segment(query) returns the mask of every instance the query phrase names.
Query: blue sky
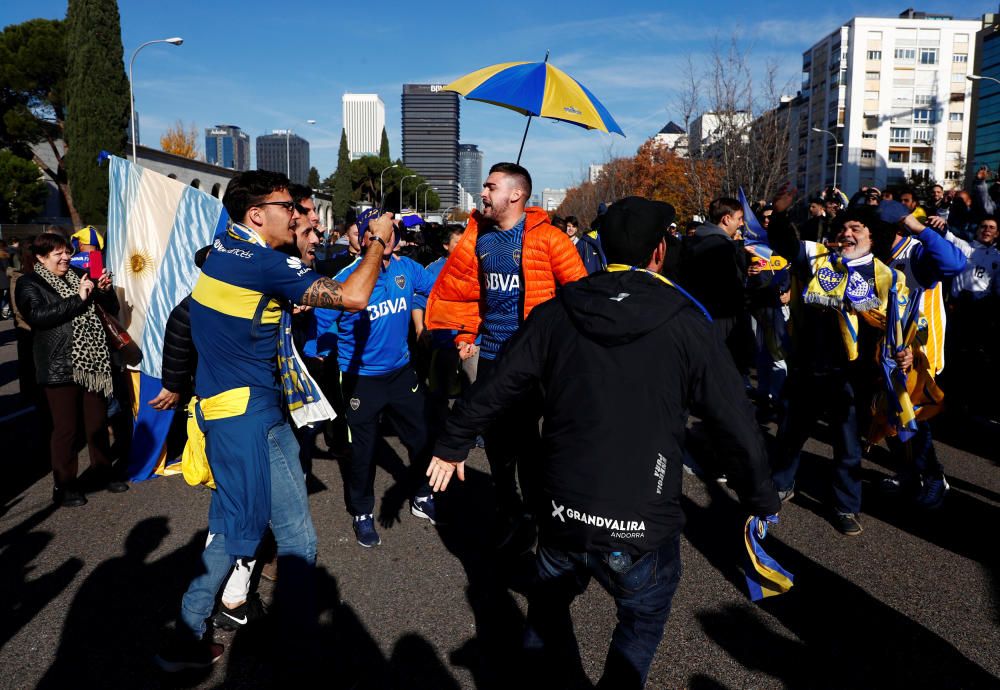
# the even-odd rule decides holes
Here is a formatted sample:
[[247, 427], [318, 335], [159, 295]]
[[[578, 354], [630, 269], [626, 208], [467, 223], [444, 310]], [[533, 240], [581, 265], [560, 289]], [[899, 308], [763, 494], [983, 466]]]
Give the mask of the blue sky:
[[[625, 138], [543, 120], [533, 121], [522, 161], [533, 174], [536, 189], [571, 186], [584, 178], [588, 164], [631, 153], [670, 119], [679, 120], [678, 92], [689, 55], [698, 69], [706, 65], [714, 41], [726, 42], [736, 34], [750, 50], [755, 65], [777, 62], [792, 94], [800, 77], [801, 52], [852, 16], [897, 16], [912, 0], [822, 3], [760, 2], [707, 2], [682, 4], [636, 0], [614, 3], [586, 0], [513, 3], [360, 2], [246, 1], [228, 4], [172, 0], [119, 0], [125, 56], [144, 41], [178, 35], [186, 39], [183, 46], [158, 45], [145, 48], [136, 61], [135, 91], [143, 144], [157, 146], [161, 133], [178, 119], [202, 129], [220, 123], [237, 124], [253, 136], [289, 127], [311, 141], [311, 161], [325, 178], [335, 168], [341, 128], [341, 94], [377, 92], [385, 103], [392, 156], [401, 156], [400, 125], [401, 83], [445, 83], [473, 70], [499, 62], [542, 59], [548, 48], [551, 62], [577, 78], [603, 102], [625, 131]], [[516, 158], [525, 118], [511, 111], [464, 99], [461, 105], [461, 142], [478, 144], [485, 153], [485, 164]], [[64, 18], [66, 0], [6, 0], [0, 3], [0, 26], [36, 17]], [[935, 0], [915, 5], [927, 12], [962, 12], [962, 17], [975, 18], [998, 9], [995, 0], [958, 3]]]

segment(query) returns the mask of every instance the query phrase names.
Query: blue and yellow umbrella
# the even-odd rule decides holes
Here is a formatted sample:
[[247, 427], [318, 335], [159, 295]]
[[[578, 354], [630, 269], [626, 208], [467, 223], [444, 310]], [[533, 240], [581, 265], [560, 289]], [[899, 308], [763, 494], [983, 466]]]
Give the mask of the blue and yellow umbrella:
[[572, 77], [547, 62], [547, 56], [544, 62], [511, 62], [492, 65], [463, 76], [444, 87], [445, 91], [454, 91], [471, 100], [476, 100], [507, 108], [529, 117], [518, 157], [519, 163], [531, 117], [543, 117], [569, 123], [582, 127], [625, 136], [620, 127], [608, 111], [588, 89]]

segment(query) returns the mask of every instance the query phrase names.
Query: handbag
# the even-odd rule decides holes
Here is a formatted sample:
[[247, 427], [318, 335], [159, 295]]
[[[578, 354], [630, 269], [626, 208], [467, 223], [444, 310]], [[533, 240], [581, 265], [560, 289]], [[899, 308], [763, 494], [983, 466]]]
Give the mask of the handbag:
[[108, 345], [112, 350], [120, 353], [125, 364], [129, 366], [137, 366], [142, 360], [142, 351], [128, 333], [124, 326], [114, 317], [107, 313], [105, 309], [98, 304], [95, 304], [95, 312], [101, 321], [104, 328]]

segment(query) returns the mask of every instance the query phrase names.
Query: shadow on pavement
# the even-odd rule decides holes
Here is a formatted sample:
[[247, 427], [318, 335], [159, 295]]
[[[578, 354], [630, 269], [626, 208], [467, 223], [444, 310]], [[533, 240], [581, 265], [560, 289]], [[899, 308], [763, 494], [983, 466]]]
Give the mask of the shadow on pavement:
[[[741, 665], [774, 676], [789, 687], [839, 688], [883, 687], [977, 688], [995, 686], [997, 679], [955, 649], [949, 642], [877, 599], [863, 589], [772, 537], [767, 546], [769, 554], [796, 576], [796, 587], [790, 593], [762, 601], [759, 609], [773, 616], [799, 640], [791, 640], [772, 632], [752, 605], [732, 606], [700, 615], [705, 632]], [[704, 509], [685, 497], [681, 502], [689, 519], [684, 532], [689, 543], [741, 590], [745, 589], [740, 569], [743, 546], [739, 527], [745, 518], [736, 501], [720, 488], [708, 486], [711, 503]], [[718, 538], [731, 533], [732, 539]]]
[[[68, 559], [50, 571], [30, 580], [29, 576], [36, 566], [31, 565], [42, 553], [53, 538], [52, 532], [34, 531], [38, 526], [56, 511], [55, 505], [48, 505], [0, 534], [0, 591], [4, 592], [0, 600], [0, 649], [54, 599], [66, 589], [84, 565], [82, 560], [75, 558]], [[20, 501], [17, 500], [3, 507], [3, 515], [11, 512]]]

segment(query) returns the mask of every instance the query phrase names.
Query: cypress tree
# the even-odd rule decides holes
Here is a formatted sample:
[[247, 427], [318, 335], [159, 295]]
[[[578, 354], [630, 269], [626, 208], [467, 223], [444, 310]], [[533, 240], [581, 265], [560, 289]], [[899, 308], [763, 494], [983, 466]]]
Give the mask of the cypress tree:
[[126, 131], [129, 115], [129, 86], [124, 69], [119, 10], [115, 0], [69, 0], [66, 21], [67, 61], [67, 113], [65, 131], [67, 147], [66, 166], [74, 202], [84, 223], [105, 223], [107, 218], [108, 190], [108, 168], [97, 164], [98, 155], [102, 149], [121, 157], [126, 149]]
[[339, 219], [345, 218], [350, 204], [352, 191], [350, 158], [346, 135], [346, 130], [342, 130], [342, 135], [339, 148], [337, 168], [334, 175], [334, 184], [332, 192], [333, 200], [333, 209], [335, 217]]
[[390, 157], [389, 140], [385, 128], [383, 128], [382, 133], [379, 155], [380, 158], [386, 161], [390, 161]]

